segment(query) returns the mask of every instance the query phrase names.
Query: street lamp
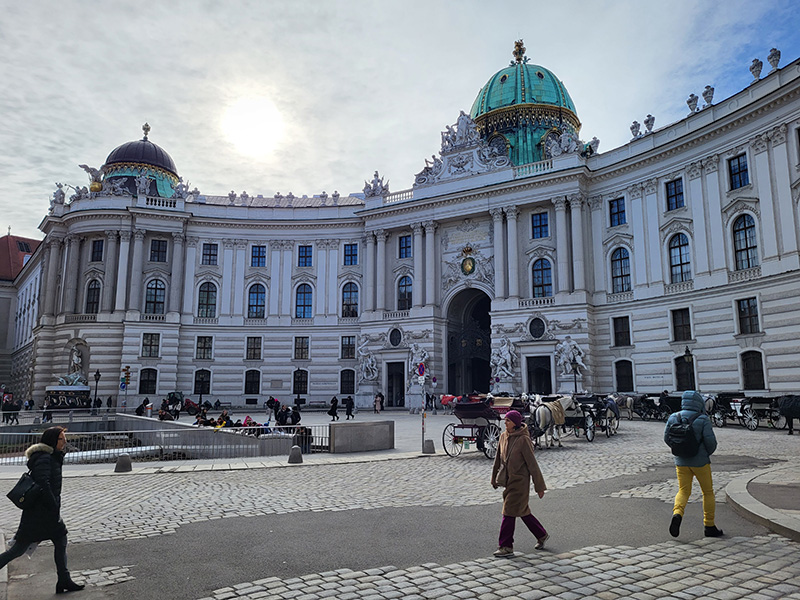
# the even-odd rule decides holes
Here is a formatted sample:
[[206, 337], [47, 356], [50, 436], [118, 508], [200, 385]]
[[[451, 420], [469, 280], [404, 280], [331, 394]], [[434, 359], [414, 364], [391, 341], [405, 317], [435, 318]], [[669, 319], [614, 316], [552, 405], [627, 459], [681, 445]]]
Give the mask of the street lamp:
[[577, 380], [578, 366], [578, 362], [573, 354], [570, 364], [573, 372], [574, 380], [574, 394], [577, 395]]
[[690, 387], [696, 390], [697, 386], [695, 379], [694, 367], [693, 362], [694, 357], [691, 351], [686, 345], [685, 347], [685, 351], [683, 355], [684, 361], [689, 365], [690, 377], [691, 375], [690, 383]]
[[683, 356], [684, 360], [688, 363], [692, 363], [693, 361], [693, 355], [691, 351], [688, 347], [688, 344], [685, 348], [685, 351]]
[[101, 377], [101, 372], [100, 374], [99, 369], [97, 369], [94, 375], [95, 385], [95, 393], [94, 397], [93, 410], [96, 408], [98, 396], [98, 387], [99, 381]]

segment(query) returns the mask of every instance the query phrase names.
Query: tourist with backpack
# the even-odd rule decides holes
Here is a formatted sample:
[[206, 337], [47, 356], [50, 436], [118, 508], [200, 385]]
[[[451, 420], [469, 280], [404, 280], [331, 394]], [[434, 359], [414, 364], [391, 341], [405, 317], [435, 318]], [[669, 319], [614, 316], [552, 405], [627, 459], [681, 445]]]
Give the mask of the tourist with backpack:
[[686, 505], [691, 493], [693, 480], [696, 476], [701, 488], [705, 537], [718, 537], [724, 534], [715, 524], [715, 500], [711, 473], [710, 456], [716, 450], [717, 444], [710, 419], [704, 414], [705, 408], [702, 396], [696, 391], [685, 391], [682, 396], [681, 411], [671, 414], [665, 427], [664, 440], [670, 447], [674, 456], [679, 487], [675, 500], [669, 532], [674, 537], [678, 537]]

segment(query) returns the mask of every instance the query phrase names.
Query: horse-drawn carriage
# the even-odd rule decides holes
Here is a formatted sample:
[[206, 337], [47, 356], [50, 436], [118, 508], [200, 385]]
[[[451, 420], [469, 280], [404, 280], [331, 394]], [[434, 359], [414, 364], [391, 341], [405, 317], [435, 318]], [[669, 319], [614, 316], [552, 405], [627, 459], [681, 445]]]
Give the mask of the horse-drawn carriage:
[[470, 443], [475, 443], [477, 448], [489, 459], [494, 459], [502, 430], [500, 422], [507, 411], [514, 409], [522, 412], [526, 408], [520, 398], [475, 394], [470, 396], [450, 397], [444, 397], [448, 405], [452, 406], [454, 414], [461, 422], [448, 424], [443, 431], [442, 441], [445, 452], [450, 456], [458, 456], [464, 448], [468, 448]]
[[558, 427], [565, 433], [569, 428], [575, 437], [585, 436], [588, 441], [593, 441], [597, 431], [604, 432], [608, 438], [617, 432], [619, 424], [619, 410], [613, 400], [598, 395], [554, 396], [538, 397], [534, 402], [529, 424], [532, 436], [539, 446], [538, 438], [544, 436], [544, 447], [552, 447], [555, 441], [561, 448], [561, 443], [558, 433]]
[[713, 424], [718, 427], [725, 427], [729, 421], [735, 421], [752, 431], [757, 429], [761, 420], [766, 420], [773, 428], [782, 429], [786, 426], [786, 419], [779, 409], [779, 398], [755, 397], [744, 397], [740, 394], [721, 393], [716, 396], [711, 416]]

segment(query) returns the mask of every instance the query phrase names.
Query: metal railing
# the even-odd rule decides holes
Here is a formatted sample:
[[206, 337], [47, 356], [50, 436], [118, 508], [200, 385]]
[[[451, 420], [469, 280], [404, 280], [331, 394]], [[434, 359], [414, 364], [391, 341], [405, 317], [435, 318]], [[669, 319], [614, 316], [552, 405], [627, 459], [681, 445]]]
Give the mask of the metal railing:
[[[176, 460], [253, 458], [273, 456], [288, 456], [292, 445], [298, 445], [304, 454], [330, 452], [330, 430], [328, 425], [297, 426], [261, 426], [233, 428], [189, 427], [128, 431], [67, 432], [67, 450], [65, 464], [114, 463], [121, 454], [128, 454], [133, 461], [169, 461]], [[26, 449], [40, 440], [41, 432], [21, 432], [17, 433], [0, 433], [0, 465], [26, 464], [27, 460], [24, 455]], [[42, 424], [42, 431], [50, 425]]]

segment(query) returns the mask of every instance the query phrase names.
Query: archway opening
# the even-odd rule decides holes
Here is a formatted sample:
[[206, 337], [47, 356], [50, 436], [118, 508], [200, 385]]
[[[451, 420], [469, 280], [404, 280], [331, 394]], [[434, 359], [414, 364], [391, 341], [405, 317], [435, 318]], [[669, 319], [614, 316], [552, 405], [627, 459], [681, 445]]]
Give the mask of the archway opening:
[[474, 392], [487, 393], [490, 388], [491, 369], [490, 365], [491, 345], [491, 300], [488, 295], [478, 289], [467, 289], [458, 293], [449, 304], [447, 315], [447, 347], [448, 373], [447, 392], [458, 395]]

